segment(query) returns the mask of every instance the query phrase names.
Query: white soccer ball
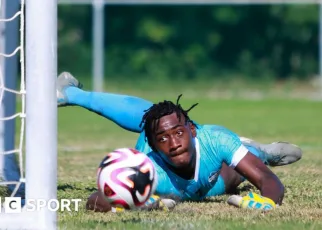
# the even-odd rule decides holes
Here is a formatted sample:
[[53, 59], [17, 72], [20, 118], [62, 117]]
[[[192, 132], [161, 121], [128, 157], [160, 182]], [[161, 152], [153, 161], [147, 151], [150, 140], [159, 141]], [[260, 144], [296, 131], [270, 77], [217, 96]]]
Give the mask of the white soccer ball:
[[97, 176], [97, 180], [98, 190], [102, 193], [104, 198], [114, 207], [122, 207], [126, 209], [133, 209], [141, 206], [148, 200], [155, 190], [157, 181], [157, 177], [154, 165], [147, 155], [131, 148], [120, 148], [122, 149], [117, 149], [107, 154], [107, 155], [102, 161], [98, 169]]

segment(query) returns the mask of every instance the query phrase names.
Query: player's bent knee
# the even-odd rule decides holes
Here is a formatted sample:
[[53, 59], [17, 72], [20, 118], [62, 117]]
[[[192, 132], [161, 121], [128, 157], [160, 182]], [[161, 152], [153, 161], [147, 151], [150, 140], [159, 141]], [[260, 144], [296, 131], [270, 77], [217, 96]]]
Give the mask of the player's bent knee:
[[89, 210], [97, 212], [106, 212], [111, 211], [111, 206], [102, 196], [99, 192], [94, 192], [96, 193], [91, 194], [88, 198], [86, 205], [86, 210]]

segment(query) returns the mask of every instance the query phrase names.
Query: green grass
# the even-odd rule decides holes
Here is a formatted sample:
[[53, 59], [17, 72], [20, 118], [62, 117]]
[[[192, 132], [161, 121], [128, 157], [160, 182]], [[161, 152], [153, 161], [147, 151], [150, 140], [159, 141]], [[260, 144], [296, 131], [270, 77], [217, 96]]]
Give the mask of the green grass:
[[[77, 107], [59, 108], [59, 133], [58, 137], [59, 149], [59, 187], [58, 194], [60, 198], [83, 198], [82, 209], [79, 213], [64, 212], [59, 214], [59, 224], [62, 229], [275, 229], [322, 229], [322, 159], [320, 155], [322, 150], [321, 130], [322, 104], [318, 102], [299, 100], [255, 100], [222, 99], [218, 100], [205, 96], [187, 96], [182, 98], [182, 103], [186, 107], [195, 102], [201, 103], [191, 112], [191, 117], [200, 123], [217, 124], [223, 125], [235, 131], [240, 135], [252, 138], [262, 142], [268, 142], [280, 140], [286, 140], [300, 145], [305, 150], [302, 160], [292, 165], [272, 169], [279, 176], [286, 187], [286, 192], [283, 206], [279, 207], [276, 211], [266, 214], [253, 211], [237, 209], [229, 206], [225, 202], [228, 196], [213, 198], [200, 203], [181, 203], [170, 213], [156, 212], [129, 212], [120, 214], [106, 213], [102, 214], [85, 211], [84, 206], [86, 198], [95, 190], [95, 176], [97, 165], [103, 157], [105, 152], [121, 147], [131, 147], [135, 144], [137, 135], [126, 131], [111, 122], [88, 111]], [[149, 99], [156, 101], [166, 98], [175, 99], [175, 92], [164, 95], [149, 95]]]
[[[322, 159], [321, 155], [322, 147], [322, 103], [317, 101], [273, 99], [259, 100], [227, 99], [217, 99], [206, 94], [201, 88], [190, 93], [185, 93], [182, 102], [184, 108], [198, 101], [198, 106], [191, 111], [191, 117], [199, 123], [218, 124], [225, 126], [242, 136], [249, 137], [261, 142], [269, 142], [281, 140], [289, 141], [302, 146], [304, 153], [303, 158], [295, 164], [272, 169], [280, 178], [285, 185], [286, 191], [283, 205], [274, 211], [266, 214], [255, 211], [237, 209], [226, 204], [227, 195], [209, 199], [204, 202], [196, 203], [181, 203], [171, 212], [167, 213], [159, 211], [147, 212], [127, 212], [119, 214], [107, 213], [95, 213], [84, 209], [86, 199], [96, 188], [95, 178], [98, 165], [105, 153], [119, 147], [133, 147], [136, 141], [137, 134], [126, 131], [106, 119], [79, 107], [67, 107], [59, 109], [58, 124], [58, 146], [59, 152], [58, 165], [58, 198], [82, 198], [81, 210], [77, 212], [59, 212], [59, 225], [61, 229], [226, 229], [322, 229]], [[133, 90], [128, 91], [137, 95], [144, 96], [153, 101], [168, 99], [175, 100], [178, 93], [170, 89], [167, 93], [151, 91], [144, 93]], [[127, 93], [123, 88], [122, 93]]]

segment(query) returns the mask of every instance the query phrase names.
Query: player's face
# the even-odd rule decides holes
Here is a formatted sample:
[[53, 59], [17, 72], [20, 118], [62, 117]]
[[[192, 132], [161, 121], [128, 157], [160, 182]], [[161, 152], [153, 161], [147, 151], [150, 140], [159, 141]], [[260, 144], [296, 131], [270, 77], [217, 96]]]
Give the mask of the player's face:
[[177, 168], [183, 168], [189, 166], [193, 157], [195, 153], [195, 147], [194, 138], [196, 135], [196, 131], [194, 125], [189, 122], [185, 123], [185, 119], [183, 115], [181, 117], [180, 122], [175, 112], [174, 113], [160, 118], [158, 125], [154, 134], [154, 143], [156, 148], [161, 154], [164, 160], [165, 160], [171, 165]]

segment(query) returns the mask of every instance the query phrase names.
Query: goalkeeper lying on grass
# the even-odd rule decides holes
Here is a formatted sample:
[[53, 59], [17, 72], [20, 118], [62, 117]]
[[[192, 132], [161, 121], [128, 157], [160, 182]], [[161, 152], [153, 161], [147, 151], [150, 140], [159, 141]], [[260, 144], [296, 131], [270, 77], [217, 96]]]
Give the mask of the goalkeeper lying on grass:
[[[259, 189], [261, 196], [252, 192], [245, 197], [233, 196], [229, 198], [228, 203], [243, 208], [250, 208], [268, 210], [273, 209], [278, 205], [282, 204], [284, 193], [284, 187], [279, 178], [265, 165], [276, 166], [290, 164], [300, 159], [302, 154], [300, 147], [284, 142], [277, 142], [270, 144], [259, 144], [252, 140], [240, 137], [233, 132], [223, 127], [215, 125], [201, 125], [190, 119], [188, 113], [196, 104], [187, 110], [183, 109], [179, 103], [180, 96], [176, 103], [165, 101], [155, 104], [140, 98], [124, 95], [83, 91], [78, 81], [68, 73], [63, 73], [57, 79], [57, 98], [58, 106], [78, 105], [113, 121], [120, 126], [130, 131], [140, 133], [136, 149], [147, 154], [153, 162], [156, 168], [158, 176], [158, 184], [156, 190], [157, 196], [172, 196], [182, 200], [199, 201], [207, 197], [222, 195], [233, 190], [246, 179]], [[90, 196], [87, 205], [88, 209], [100, 211], [108, 211], [111, 207], [97, 192]], [[165, 199], [162, 205], [173, 207], [174, 203]], [[161, 199], [152, 196], [150, 202]]]

